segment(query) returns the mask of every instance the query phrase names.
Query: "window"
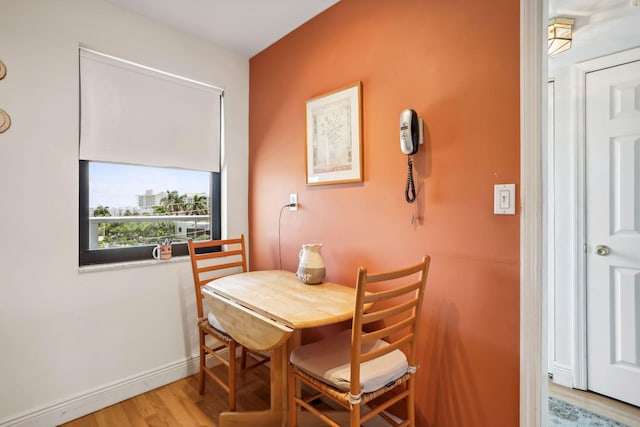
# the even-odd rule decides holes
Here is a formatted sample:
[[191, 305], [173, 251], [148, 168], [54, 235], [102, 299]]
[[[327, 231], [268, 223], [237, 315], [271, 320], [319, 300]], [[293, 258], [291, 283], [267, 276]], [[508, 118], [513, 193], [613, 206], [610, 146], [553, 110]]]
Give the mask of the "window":
[[220, 182], [219, 173], [84, 161], [80, 161], [80, 265], [96, 264], [151, 259], [151, 251], [156, 244], [169, 239], [172, 243], [172, 256], [188, 255], [186, 239], [203, 240], [220, 238]]
[[80, 265], [151, 259], [153, 246], [171, 239], [173, 255], [188, 255], [186, 239], [220, 239], [220, 155], [222, 90], [213, 86], [163, 72], [86, 49], [80, 48], [80, 90], [79, 211]]

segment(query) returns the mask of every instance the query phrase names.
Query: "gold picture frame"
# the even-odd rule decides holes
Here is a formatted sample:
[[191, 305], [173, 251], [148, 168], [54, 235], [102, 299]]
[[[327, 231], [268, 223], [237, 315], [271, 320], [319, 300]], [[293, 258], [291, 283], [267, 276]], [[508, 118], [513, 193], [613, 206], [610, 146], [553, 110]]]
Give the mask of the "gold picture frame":
[[311, 185], [319, 185], [358, 182], [363, 182], [363, 157], [361, 101], [362, 97], [362, 82], [358, 82], [311, 99], [306, 102], [306, 184]]

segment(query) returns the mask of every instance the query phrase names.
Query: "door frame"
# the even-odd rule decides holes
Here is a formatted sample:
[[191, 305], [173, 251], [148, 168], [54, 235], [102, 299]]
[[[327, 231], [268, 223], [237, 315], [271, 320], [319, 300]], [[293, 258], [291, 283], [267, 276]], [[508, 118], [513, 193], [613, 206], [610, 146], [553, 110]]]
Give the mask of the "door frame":
[[575, 208], [576, 215], [575, 222], [577, 226], [574, 245], [577, 256], [575, 276], [578, 285], [574, 287], [575, 314], [576, 326], [574, 330], [575, 354], [575, 387], [586, 390], [588, 386], [587, 357], [587, 252], [586, 229], [586, 180], [587, 174], [586, 157], [586, 78], [588, 73], [640, 60], [640, 47], [615, 53], [576, 64], [577, 98], [577, 177], [576, 181], [578, 195]]
[[547, 36], [546, 26], [547, 0], [520, 0], [520, 164], [521, 168], [520, 187], [521, 218], [520, 223], [520, 418], [520, 427], [541, 427], [546, 419], [547, 388], [543, 380], [546, 375], [546, 323], [546, 291], [543, 286], [542, 267], [543, 248], [542, 241], [542, 145], [546, 140], [546, 118], [543, 113], [546, 100], [547, 60], [546, 52]]

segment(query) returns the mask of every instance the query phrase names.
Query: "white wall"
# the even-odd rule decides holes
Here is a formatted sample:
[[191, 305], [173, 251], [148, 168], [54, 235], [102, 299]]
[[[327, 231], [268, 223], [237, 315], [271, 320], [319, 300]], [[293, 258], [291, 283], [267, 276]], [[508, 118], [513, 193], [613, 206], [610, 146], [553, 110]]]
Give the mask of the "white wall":
[[0, 58], [7, 66], [7, 77], [0, 81], [0, 107], [10, 114], [13, 126], [0, 137], [0, 239], [0, 425], [53, 425], [186, 375], [196, 350], [195, 307], [189, 263], [176, 259], [169, 263], [149, 262], [126, 268], [78, 272], [78, 45], [82, 45], [172, 73], [225, 88], [226, 152], [223, 186], [233, 182], [233, 189], [223, 189], [223, 234], [247, 233], [248, 103], [248, 59], [123, 10], [101, 0], [0, 0]]

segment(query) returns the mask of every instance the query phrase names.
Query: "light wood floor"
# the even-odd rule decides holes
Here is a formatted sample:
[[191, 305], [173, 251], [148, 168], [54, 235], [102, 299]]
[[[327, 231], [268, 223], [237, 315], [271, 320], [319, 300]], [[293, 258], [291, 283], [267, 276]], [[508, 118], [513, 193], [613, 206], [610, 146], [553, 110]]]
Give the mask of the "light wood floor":
[[[61, 425], [65, 427], [151, 427], [169, 426], [174, 427], [218, 427], [218, 414], [228, 410], [228, 397], [217, 385], [207, 378], [204, 395], [198, 393], [198, 376], [194, 375], [140, 395]], [[270, 404], [270, 370], [263, 366], [244, 373], [238, 377], [237, 411], [256, 411], [268, 409]], [[300, 416], [299, 423], [300, 427], [319, 427], [327, 425], [306, 412]], [[332, 416], [342, 425], [348, 425], [348, 414], [344, 412], [332, 412]], [[388, 424], [377, 417], [364, 424], [365, 427], [388, 427]], [[325, 405], [324, 409], [331, 409]]]
[[[198, 376], [194, 375], [140, 395], [62, 425], [66, 427], [156, 427], [160, 426], [183, 427], [217, 427], [219, 413], [228, 410], [228, 396], [208, 378], [205, 387], [205, 392], [202, 396], [198, 392]], [[243, 411], [256, 410], [264, 410], [269, 408], [269, 369], [264, 366], [244, 373], [238, 377], [237, 410]]]
[[[156, 427], [160, 426], [183, 427], [217, 427], [219, 413], [228, 410], [228, 397], [214, 383], [207, 379], [205, 393], [201, 396], [197, 390], [197, 374], [140, 395], [62, 425], [66, 427]], [[640, 408], [593, 393], [563, 387], [549, 382], [549, 395], [566, 401], [634, 427], [640, 427]], [[269, 409], [269, 368], [261, 367], [238, 376], [238, 410], [247, 411]], [[375, 420], [369, 425], [376, 426]]]
[[591, 392], [572, 389], [548, 382], [550, 396], [569, 402], [593, 412], [600, 414], [633, 427], [640, 427], [640, 408]]

